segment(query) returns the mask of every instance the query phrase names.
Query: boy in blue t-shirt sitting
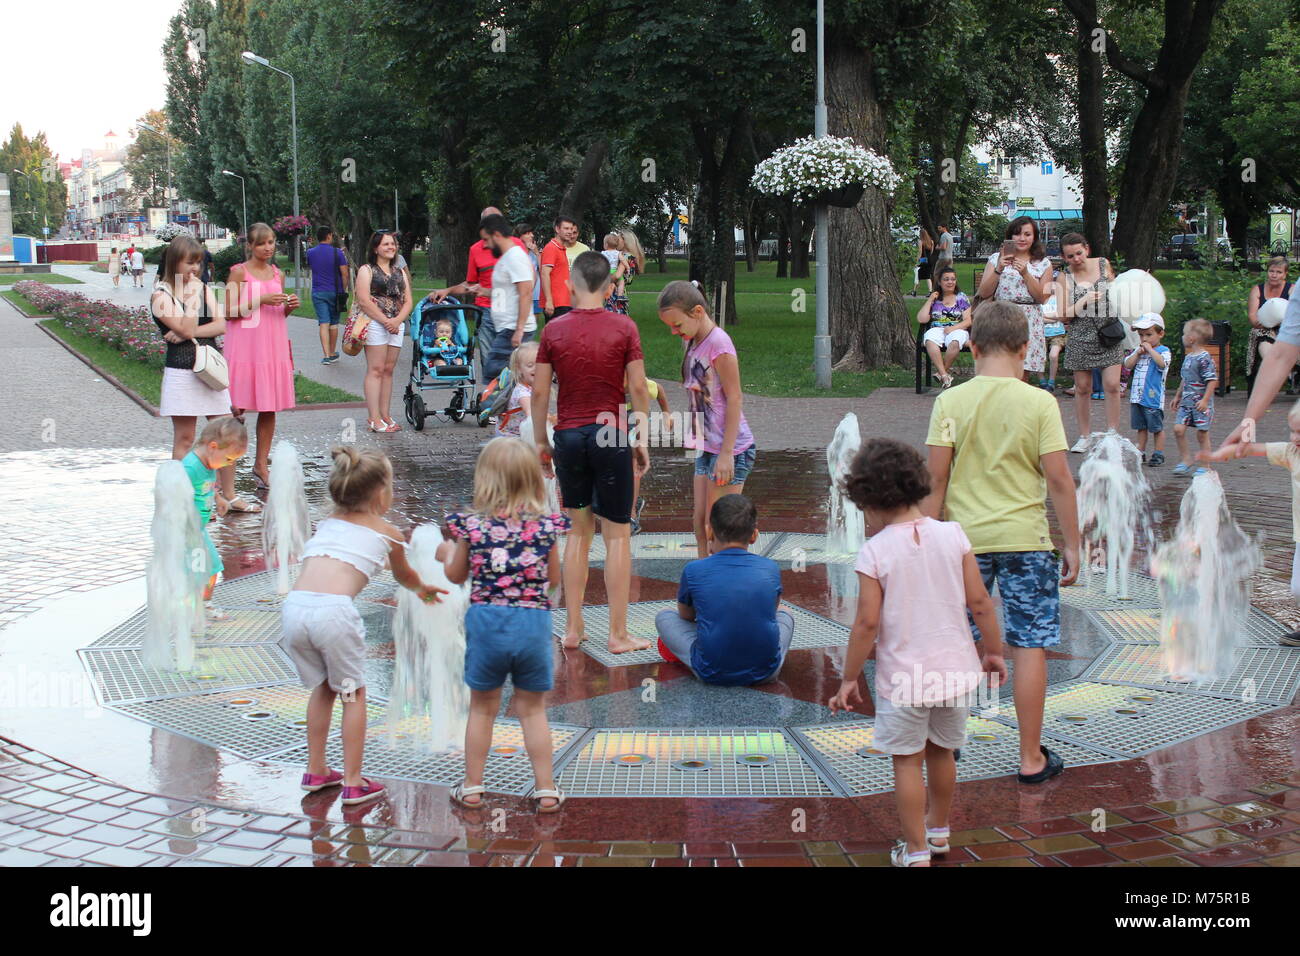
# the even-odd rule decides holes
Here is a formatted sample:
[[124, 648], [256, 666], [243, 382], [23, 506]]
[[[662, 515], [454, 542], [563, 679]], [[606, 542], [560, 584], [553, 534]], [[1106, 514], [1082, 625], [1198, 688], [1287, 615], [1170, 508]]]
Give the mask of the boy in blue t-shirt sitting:
[[779, 567], [773, 560], [749, 553], [748, 546], [758, 539], [756, 506], [744, 495], [730, 494], [717, 499], [710, 512], [707, 533], [711, 556], [687, 563], [680, 580], [677, 609], [661, 611], [655, 621], [662, 645], [705, 683], [726, 686], [758, 684], [776, 678], [792, 642], [794, 620], [789, 612], [778, 609], [782, 591]]
[[[1160, 343], [1165, 330], [1162, 317], [1156, 313], [1145, 313], [1131, 327], [1140, 333], [1141, 345], [1123, 361], [1124, 367], [1133, 370], [1130, 392], [1131, 396], [1131, 427], [1137, 431], [1137, 443], [1143, 462], [1154, 467], [1164, 463], [1163, 407], [1165, 399], [1165, 377], [1171, 357], [1171, 351]], [[1154, 449], [1148, 461], [1146, 450], [1148, 432], [1154, 436]]]

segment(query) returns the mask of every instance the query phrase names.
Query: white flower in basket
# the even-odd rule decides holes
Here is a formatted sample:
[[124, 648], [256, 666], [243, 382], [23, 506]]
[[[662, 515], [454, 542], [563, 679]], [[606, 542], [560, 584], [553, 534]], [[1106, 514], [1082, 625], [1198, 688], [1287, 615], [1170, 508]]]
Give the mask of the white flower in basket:
[[865, 187], [872, 186], [888, 192], [896, 189], [902, 180], [888, 159], [855, 143], [852, 139], [828, 136], [819, 138], [809, 136], [778, 150], [756, 166], [751, 182], [753, 187], [763, 194], [785, 196], [798, 203], [822, 200], [836, 204], [854, 205]]

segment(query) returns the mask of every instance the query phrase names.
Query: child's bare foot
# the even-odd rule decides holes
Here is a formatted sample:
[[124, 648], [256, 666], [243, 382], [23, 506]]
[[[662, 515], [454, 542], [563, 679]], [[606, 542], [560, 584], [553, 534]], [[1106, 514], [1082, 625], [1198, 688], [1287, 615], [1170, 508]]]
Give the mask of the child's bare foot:
[[608, 646], [609, 652], [617, 654], [647, 649], [651, 646], [648, 640], [632, 637], [626, 634], [618, 635], [611, 633], [609, 637]]
[[585, 634], [581, 632], [577, 633], [567, 632], [562, 640], [562, 646], [566, 649], [577, 649], [581, 643], [586, 639]]

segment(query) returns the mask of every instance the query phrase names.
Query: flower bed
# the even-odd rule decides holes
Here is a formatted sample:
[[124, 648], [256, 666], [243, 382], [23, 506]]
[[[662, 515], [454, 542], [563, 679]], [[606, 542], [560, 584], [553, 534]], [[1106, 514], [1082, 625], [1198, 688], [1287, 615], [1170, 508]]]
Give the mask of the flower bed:
[[14, 289], [42, 312], [57, 318], [70, 330], [101, 340], [116, 349], [122, 356], [156, 368], [162, 368], [165, 355], [165, 344], [146, 308], [125, 309], [103, 301], [96, 300], [35, 281], [25, 280], [15, 284]]

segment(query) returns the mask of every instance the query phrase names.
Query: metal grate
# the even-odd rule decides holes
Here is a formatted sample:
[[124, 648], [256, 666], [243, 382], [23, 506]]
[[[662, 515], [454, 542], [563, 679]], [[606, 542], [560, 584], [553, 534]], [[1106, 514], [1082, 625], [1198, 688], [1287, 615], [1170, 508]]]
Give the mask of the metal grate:
[[[241, 576], [218, 584], [214, 591], [213, 603], [220, 607], [278, 611], [283, 598], [275, 592], [277, 572], [264, 571]], [[357, 600], [386, 601], [394, 598], [398, 584], [386, 568], [376, 574], [358, 596]], [[296, 565], [290, 569], [290, 584], [296, 581], [300, 565]]]
[[[1253, 703], [1197, 695], [1090, 682], [1070, 682], [1049, 687], [1045, 707], [1044, 737], [1123, 757], [1134, 757], [1244, 721], [1273, 709], [1275, 705], [1257, 702]], [[983, 716], [1011, 726], [1015, 725], [1014, 703], [1010, 699], [1001, 701], [996, 712], [986, 712]], [[1116, 709], [1137, 710], [1135, 717], [1115, 714]], [[1086, 718], [1078, 723], [1066, 721], [1066, 717]], [[1148, 702], [1135, 702], [1134, 696], [1152, 699]]]
[[1271, 648], [1243, 647], [1238, 649], [1234, 669], [1226, 677], [1202, 683], [1170, 680], [1159, 645], [1113, 645], [1105, 651], [1080, 675], [1080, 679], [1105, 683], [1127, 684], [1177, 692], [1243, 700], [1252, 698], [1265, 703], [1286, 704], [1291, 701], [1300, 682], [1300, 655], [1295, 650], [1275, 646]]
[[[871, 747], [874, 736], [874, 721], [860, 720], [791, 728], [794, 734], [834, 778], [846, 795], [858, 796], [894, 790], [892, 760], [888, 755], [865, 754], [860, 751]], [[1018, 772], [1019, 742], [1016, 731], [1004, 724], [973, 716], [967, 721], [967, 736], [957, 767], [959, 781], [1007, 776]], [[1117, 757], [1069, 743], [1053, 742], [1053, 749], [1060, 753], [1068, 766], [1112, 762]]]
[[[609, 620], [607, 605], [583, 607], [583, 619], [588, 637], [580, 647], [590, 656], [609, 667], [662, 662], [657, 646], [658, 633], [655, 624], [655, 617], [664, 610], [676, 610], [676, 601], [635, 602], [628, 605], [628, 628], [631, 635], [652, 641], [651, 647], [645, 650], [618, 654], [611, 653], [607, 647]], [[850, 627], [783, 601], [780, 608], [792, 614], [795, 621], [791, 650], [799, 649], [847, 645]], [[557, 639], [563, 637], [568, 615], [564, 609], [555, 609], [552, 615], [553, 631]]]
[[785, 533], [764, 555], [769, 558], [782, 563], [793, 563], [802, 551], [803, 560], [806, 565], [825, 564], [846, 564], [851, 565], [856, 562], [857, 552], [832, 551], [828, 548], [826, 535], [807, 533]]
[[[460, 751], [433, 753], [423, 749], [418, 742], [428, 737], [428, 718], [411, 718], [398, 725], [398, 731], [409, 735], [392, 741], [382, 719], [373, 721], [366, 734], [365, 770], [377, 777], [432, 783], [443, 786], [452, 786], [464, 779], [464, 757]], [[516, 720], [501, 717], [494, 724], [493, 747], [513, 747], [516, 755], [507, 757], [488, 755], [484, 780], [489, 791], [524, 795], [532, 790], [534, 782], [531, 764], [525, 752], [522, 729]], [[557, 765], [568, 748], [581, 739], [586, 729], [562, 724], [550, 724], [552, 745]], [[305, 745], [272, 755], [268, 762], [306, 765], [307, 753]], [[341, 740], [332, 739], [327, 747], [327, 760], [334, 766], [341, 766], [342, 756]]]
[[[111, 708], [129, 716], [180, 735], [250, 758], [305, 745], [306, 730], [304, 722], [310, 692], [298, 686], [277, 686], [172, 699], [116, 704]], [[382, 721], [384, 702], [371, 699], [367, 701], [368, 718], [371, 723]], [[337, 734], [343, 706], [339, 703], [331, 722], [332, 734]], [[250, 719], [249, 715], [263, 714], [270, 714], [266, 718]], [[246, 705], [235, 704], [240, 699], [254, 702]]]
[[[619, 797], [773, 797], [836, 796], [836, 792], [817, 766], [806, 760], [785, 730], [777, 728], [684, 728], [676, 729], [600, 729], [562, 766], [557, 778], [560, 787], [569, 795]], [[639, 766], [615, 765], [617, 758], [637, 754], [650, 758]], [[708, 761], [709, 769], [676, 769], [673, 764], [680, 761]], [[740, 762], [746, 755], [767, 759], [751, 765]]]
[[[1159, 608], [1144, 609], [1091, 610], [1093, 617], [1111, 637], [1121, 642], [1135, 644], [1158, 644], [1160, 640], [1161, 612]], [[1288, 628], [1253, 607], [1237, 636], [1244, 646], [1274, 648], [1279, 647], [1277, 638], [1286, 633]]]
[[1075, 607], [1089, 609], [1107, 609], [1160, 608], [1160, 602], [1157, 583], [1152, 578], [1130, 571], [1129, 600], [1121, 601], [1116, 597], [1107, 594], [1105, 590], [1105, 575], [1100, 573], [1093, 575], [1091, 581], [1086, 571], [1080, 573], [1078, 584], [1059, 589], [1060, 602]]
[[298, 678], [288, 658], [278, 647], [265, 645], [250, 647], [197, 647], [194, 668], [185, 672], [162, 671], [144, 664], [138, 648], [89, 648], [79, 651], [98, 689], [103, 704], [206, 693], [217, 690], [296, 682]]

